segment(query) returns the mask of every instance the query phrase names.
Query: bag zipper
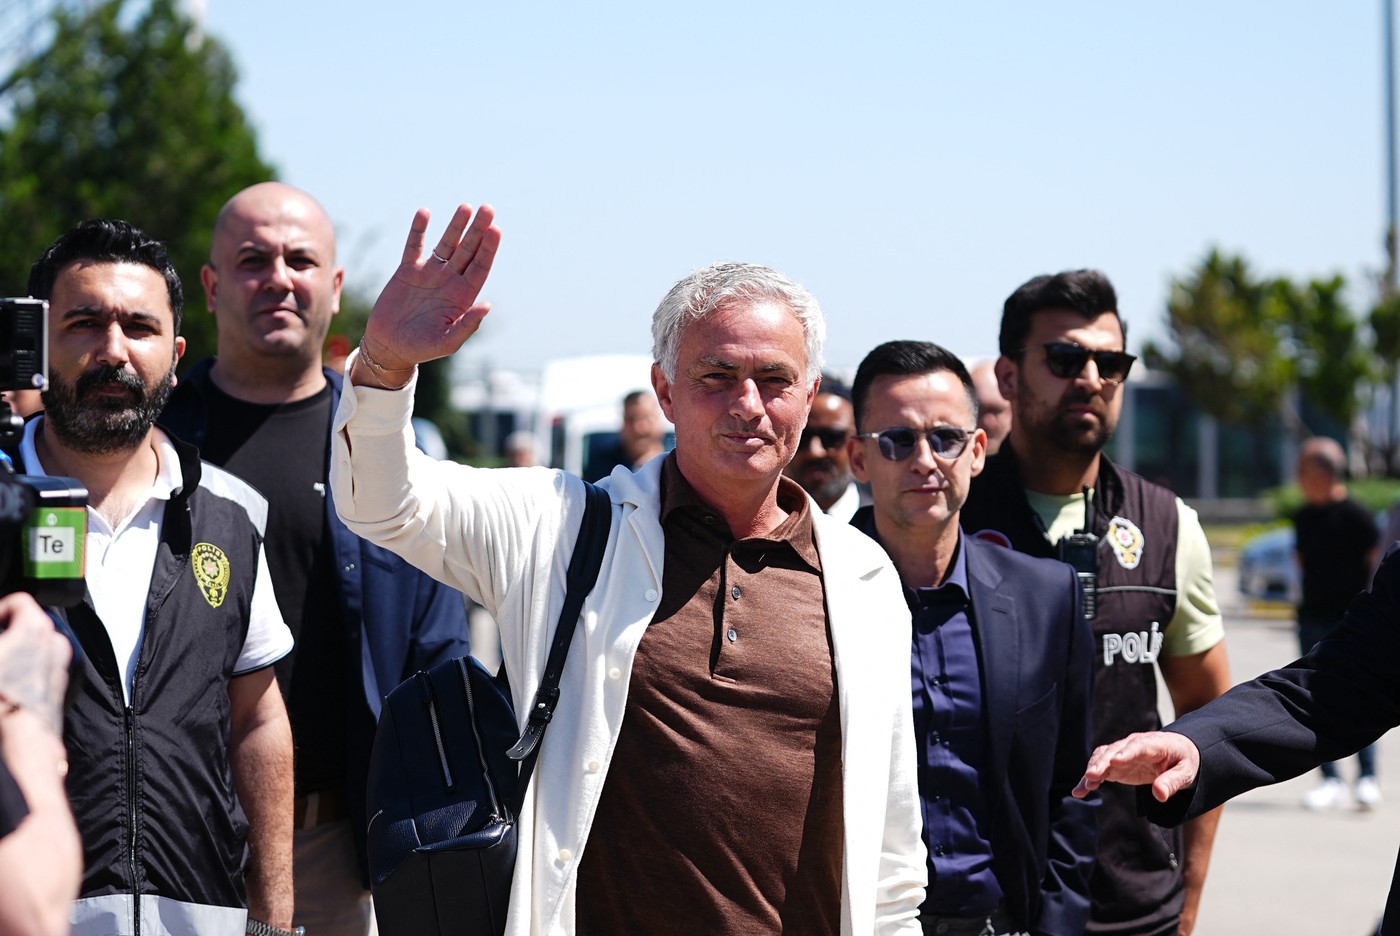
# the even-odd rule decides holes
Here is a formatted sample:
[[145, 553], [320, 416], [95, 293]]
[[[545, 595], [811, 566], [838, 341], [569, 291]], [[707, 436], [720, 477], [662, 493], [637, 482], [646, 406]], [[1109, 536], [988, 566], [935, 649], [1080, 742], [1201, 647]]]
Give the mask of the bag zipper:
[[466, 658], [458, 658], [456, 662], [461, 680], [467, 708], [468, 720], [471, 725], [481, 769], [481, 773], [491, 805], [492, 818], [509, 821], [509, 817], [502, 808], [487, 758], [485, 746], [477, 721], [468, 665]]
[[449, 792], [453, 791], [455, 784], [446, 752], [431, 682], [426, 673], [419, 671], [414, 677], [427, 710], [439, 761], [440, 769], [445, 789]]

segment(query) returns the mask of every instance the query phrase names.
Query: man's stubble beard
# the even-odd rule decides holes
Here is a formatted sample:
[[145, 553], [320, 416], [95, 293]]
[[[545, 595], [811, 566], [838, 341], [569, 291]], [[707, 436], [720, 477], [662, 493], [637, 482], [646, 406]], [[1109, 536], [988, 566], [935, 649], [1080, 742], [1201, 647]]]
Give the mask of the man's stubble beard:
[[844, 494], [851, 483], [852, 477], [849, 469], [843, 472], [833, 466], [831, 472], [825, 482], [808, 490], [812, 497], [820, 503], [824, 501], [834, 504]]
[[[175, 366], [173, 362], [171, 367], [158, 384], [148, 392], [138, 376], [129, 371], [105, 365], [81, 375], [73, 385], [54, 375], [50, 376], [48, 389], [43, 392], [46, 425], [65, 446], [88, 455], [106, 455], [132, 450], [141, 445], [164, 408], [174, 384]], [[117, 384], [136, 393], [135, 399], [108, 399], [88, 396], [88, 390], [110, 384]]]
[[[1116, 423], [1107, 405], [1093, 428], [1087, 428], [1079, 424], [1079, 418], [1065, 411], [1067, 406], [1088, 401], [1092, 396], [1079, 395], [1072, 397], [1066, 396], [1056, 403], [1048, 418], [1041, 417], [1044, 410], [1037, 410], [1035, 414], [1014, 413], [1013, 425], [1018, 421], [1022, 422], [1030, 437], [1047, 444], [1053, 450], [1085, 456], [1092, 456], [1101, 452], [1111, 439], [1116, 429]], [[1018, 392], [1020, 399], [1028, 399], [1030, 394], [1023, 381], [1018, 381]]]

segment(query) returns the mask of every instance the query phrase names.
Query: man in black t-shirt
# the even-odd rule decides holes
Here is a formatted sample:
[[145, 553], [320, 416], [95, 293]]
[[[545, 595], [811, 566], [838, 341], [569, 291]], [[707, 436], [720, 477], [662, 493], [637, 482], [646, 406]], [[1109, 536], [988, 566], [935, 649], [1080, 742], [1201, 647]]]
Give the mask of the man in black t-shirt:
[[[1375, 564], [1379, 533], [1372, 515], [1360, 504], [1349, 497], [1345, 479], [1345, 455], [1340, 444], [1331, 438], [1317, 437], [1303, 443], [1298, 460], [1298, 481], [1306, 503], [1293, 517], [1296, 534], [1296, 557], [1301, 573], [1301, 598], [1296, 611], [1301, 652], [1305, 654], [1337, 624], [1354, 596], [1367, 588]], [[1347, 791], [1334, 763], [1321, 765], [1322, 781], [1304, 796], [1303, 805], [1312, 810], [1330, 809], [1345, 803]], [[1356, 805], [1364, 810], [1374, 809], [1382, 800], [1375, 774], [1375, 745], [1370, 745], [1358, 752], [1359, 774], [1354, 790]]]
[[336, 515], [327, 485], [331, 417], [340, 392], [340, 375], [323, 367], [322, 352], [332, 316], [338, 312], [344, 270], [337, 265], [333, 224], [316, 200], [291, 186], [270, 182], [253, 186], [235, 195], [220, 212], [202, 282], [218, 327], [218, 357], [201, 362], [182, 377], [162, 418], [166, 427], [199, 446], [204, 458], [244, 478], [268, 497], [269, 511], [265, 548], [278, 603], [296, 639], [296, 650], [276, 666], [296, 742], [295, 869], [296, 921], [318, 936], [364, 936], [373, 926], [364, 858], [365, 784], [369, 752], [382, 697], [415, 671], [469, 652], [465, 609], [460, 593], [440, 585], [391, 554], [352, 535]]

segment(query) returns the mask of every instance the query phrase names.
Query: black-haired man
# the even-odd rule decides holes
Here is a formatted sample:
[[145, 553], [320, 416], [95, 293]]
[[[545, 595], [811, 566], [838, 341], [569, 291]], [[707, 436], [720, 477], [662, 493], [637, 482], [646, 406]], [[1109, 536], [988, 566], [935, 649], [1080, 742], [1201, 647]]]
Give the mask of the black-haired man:
[[806, 490], [825, 513], [844, 521], [849, 520], [861, 504], [860, 491], [852, 477], [846, 444], [854, 432], [855, 421], [849, 388], [830, 375], [823, 375], [795, 454], [783, 472]]
[[920, 913], [925, 933], [1080, 934], [1089, 914], [1088, 882], [1096, 845], [1095, 808], [1070, 796], [1079, 774], [1078, 760], [1089, 750], [1092, 636], [1081, 612], [1078, 581], [1065, 563], [1025, 556], [964, 536], [958, 518], [972, 478], [982, 470], [987, 437], [978, 426], [974, 383], [959, 358], [933, 343], [895, 340], [874, 348], [857, 369], [853, 397], [859, 431], [849, 445], [852, 470], [872, 490], [873, 506], [859, 509], [852, 523], [883, 545], [899, 574], [913, 619], [911, 661], [918, 780], [929, 875], [928, 895]]
[[[1085, 597], [1097, 646], [1094, 697], [1094, 735], [1096, 745], [1160, 725], [1154, 662], [1159, 666], [1178, 714], [1201, 706], [1230, 687], [1223, 629], [1214, 594], [1209, 549], [1196, 514], [1171, 492], [1111, 463], [1101, 452], [1115, 429], [1123, 404], [1122, 386], [1135, 357], [1127, 352], [1114, 289], [1102, 272], [1085, 270], [1032, 278], [1005, 301], [996, 369], [1002, 395], [1013, 404], [1009, 439], [973, 486], [963, 517], [968, 530], [1030, 554], [1071, 558], [1086, 578], [1097, 577]], [[1088, 932], [1156, 936], [1191, 932], [1218, 816], [1206, 815], [1187, 828], [1184, 846], [1137, 816], [1130, 790], [1106, 789], [1100, 819], [1100, 851], [1091, 884], [1092, 910]]]
[[57, 239], [32, 267], [29, 293], [49, 301], [50, 385], [44, 394], [45, 413], [28, 421], [20, 448], [23, 471], [76, 477], [89, 491], [86, 555], [87, 600], [66, 613], [86, 655], [84, 689], [68, 713], [64, 734], [70, 761], [68, 791], [84, 845], [85, 873], [72, 916], [76, 936], [157, 931], [184, 936], [241, 936], [248, 916], [286, 930], [292, 923], [291, 854], [292, 752], [290, 729], [271, 665], [290, 651], [293, 642], [276, 606], [262, 550], [266, 503], [258, 494], [155, 426], [185, 344], [178, 335], [183, 292], [163, 245], [122, 221], [86, 221]]

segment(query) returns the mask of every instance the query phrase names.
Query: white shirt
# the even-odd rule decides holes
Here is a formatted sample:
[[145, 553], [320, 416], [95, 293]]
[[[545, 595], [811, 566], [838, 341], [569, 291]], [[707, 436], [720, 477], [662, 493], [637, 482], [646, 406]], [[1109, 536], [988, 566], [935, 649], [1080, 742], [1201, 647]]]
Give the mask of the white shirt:
[[861, 505], [861, 494], [858, 485], [853, 481], [848, 484], [842, 495], [824, 512], [835, 519], [848, 523]]
[[[122, 671], [124, 696], [130, 702], [132, 682], [144, 629], [147, 599], [159, 544], [166, 503], [184, 487], [178, 455], [171, 441], [157, 428], [151, 437], [157, 457], [157, 474], [145, 503], [114, 528], [89, 505], [85, 555], [85, 581], [95, 611], [103, 623]], [[276, 603], [264, 553], [259, 545], [258, 567], [254, 586], [248, 631], [233, 675], [241, 675], [267, 666], [291, 651], [293, 640]], [[43, 416], [27, 422], [19, 451], [27, 474], [46, 474], [35, 448], [35, 435]]]

